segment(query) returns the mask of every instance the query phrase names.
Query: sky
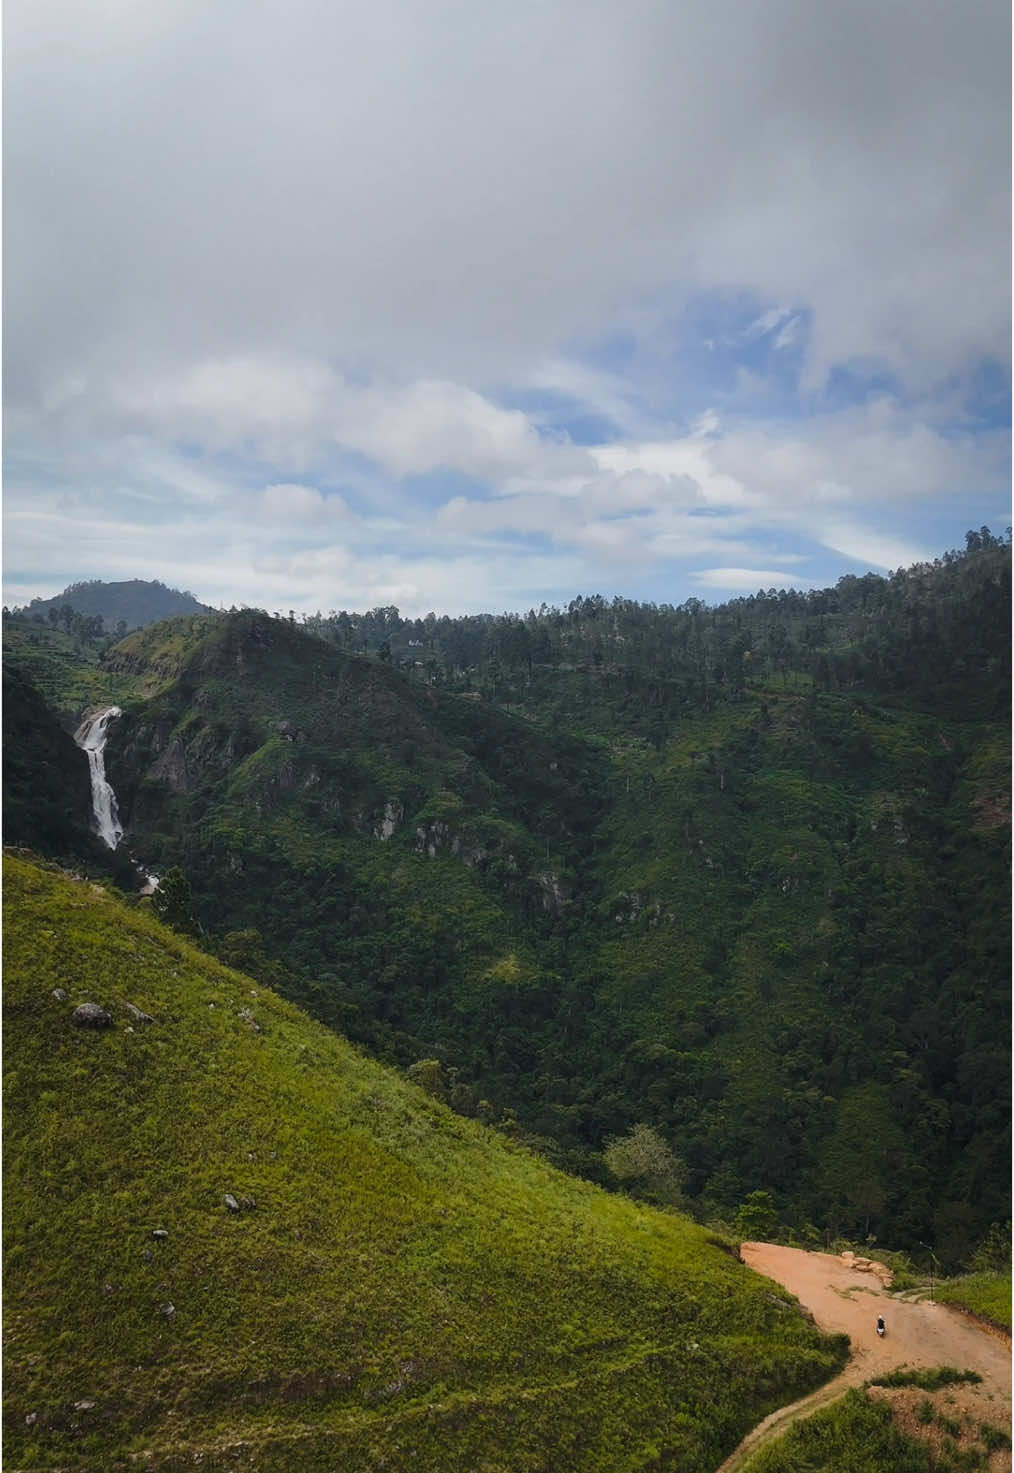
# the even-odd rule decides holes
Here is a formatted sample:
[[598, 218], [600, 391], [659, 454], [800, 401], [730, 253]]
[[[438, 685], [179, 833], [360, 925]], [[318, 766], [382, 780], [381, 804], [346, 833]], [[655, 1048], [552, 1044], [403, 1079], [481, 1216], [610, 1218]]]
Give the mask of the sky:
[[397, 605], [404, 615], [517, 610], [595, 593], [676, 604], [694, 596], [713, 603], [768, 587], [825, 587], [847, 573], [886, 572], [961, 546], [968, 528], [1005, 529], [1010, 518], [1010, 19], [1003, 0], [424, 0], [6, 0], [4, 87], [4, 603], [21, 604], [83, 578], [156, 578], [210, 603], [309, 612]]

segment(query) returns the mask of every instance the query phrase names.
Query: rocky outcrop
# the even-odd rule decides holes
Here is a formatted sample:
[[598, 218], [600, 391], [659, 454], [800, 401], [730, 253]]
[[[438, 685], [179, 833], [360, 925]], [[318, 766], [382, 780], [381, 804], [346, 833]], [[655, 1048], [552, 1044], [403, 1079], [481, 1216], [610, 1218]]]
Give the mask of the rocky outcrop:
[[571, 899], [570, 889], [554, 871], [546, 871], [538, 875], [538, 881], [542, 895], [542, 904], [545, 911], [558, 917]]
[[662, 922], [672, 923], [675, 919], [674, 912], [664, 909], [659, 899], [651, 899], [640, 892], [620, 892], [611, 906], [613, 917], [616, 924], [634, 924], [643, 918], [652, 929]]
[[858, 1272], [870, 1273], [878, 1277], [885, 1288], [889, 1288], [893, 1283], [893, 1271], [881, 1262], [873, 1260], [868, 1257], [856, 1255], [853, 1250], [847, 1250], [841, 1253], [841, 1261], [848, 1267]]
[[383, 841], [389, 840], [395, 833], [400, 826], [404, 818], [404, 805], [397, 800], [389, 800], [385, 805], [382, 818], [373, 827], [373, 836]]
[[449, 824], [435, 819], [428, 824], [417, 827], [415, 850], [435, 859], [440, 854], [459, 859], [468, 867], [478, 866], [489, 858], [489, 850], [479, 841], [463, 839], [461, 835], [454, 833]]

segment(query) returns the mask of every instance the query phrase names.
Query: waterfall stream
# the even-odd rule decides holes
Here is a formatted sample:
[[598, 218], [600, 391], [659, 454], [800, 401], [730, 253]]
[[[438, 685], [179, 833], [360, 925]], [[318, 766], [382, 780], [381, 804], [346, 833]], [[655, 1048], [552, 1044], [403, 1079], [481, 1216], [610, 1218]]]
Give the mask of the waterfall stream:
[[91, 779], [93, 810], [99, 834], [109, 848], [115, 849], [124, 834], [119, 819], [115, 794], [105, 775], [104, 750], [108, 734], [108, 722], [122, 714], [118, 706], [111, 706], [84, 720], [75, 735], [76, 744], [84, 750], [88, 758]]

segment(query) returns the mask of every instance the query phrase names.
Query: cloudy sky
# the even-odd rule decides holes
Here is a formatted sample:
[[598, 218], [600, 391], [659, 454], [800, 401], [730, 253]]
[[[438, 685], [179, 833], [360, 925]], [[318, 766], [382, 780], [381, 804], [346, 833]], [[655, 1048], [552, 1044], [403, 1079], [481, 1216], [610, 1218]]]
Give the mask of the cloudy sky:
[[4, 601], [54, 594], [76, 578], [159, 578], [212, 604], [305, 610], [397, 604], [405, 614], [515, 609], [594, 592], [676, 602], [780, 586], [824, 586], [845, 573], [895, 568], [962, 544], [967, 528], [1010, 521], [1009, 19], [1000, 0], [348, 0], [6, 0]]

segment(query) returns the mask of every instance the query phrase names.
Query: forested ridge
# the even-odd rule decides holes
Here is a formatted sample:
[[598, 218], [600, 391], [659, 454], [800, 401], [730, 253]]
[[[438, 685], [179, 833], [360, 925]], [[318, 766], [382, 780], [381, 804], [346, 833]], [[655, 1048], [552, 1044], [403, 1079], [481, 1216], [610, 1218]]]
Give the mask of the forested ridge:
[[[106, 755], [132, 844], [150, 867], [182, 871], [176, 919], [217, 951], [417, 1077], [461, 1111], [495, 1121], [576, 1173], [682, 1201], [703, 1216], [730, 1220], [760, 1190], [779, 1219], [813, 1241], [839, 1231], [913, 1248], [926, 1240], [954, 1267], [1009, 1213], [1010, 541], [981, 530], [961, 552], [889, 576], [844, 577], [832, 590], [762, 593], [721, 605], [649, 606], [594, 597], [520, 616], [403, 620], [395, 609], [293, 618], [250, 609], [173, 621], [133, 633], [91, 667], [125, 708]], [[647, 1126], [674, 1163], [664, 1183], [647, 1170], [618, 1177], [614, 1143]], [[21, 641], [19, 669], [40, 657]]]

